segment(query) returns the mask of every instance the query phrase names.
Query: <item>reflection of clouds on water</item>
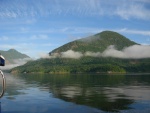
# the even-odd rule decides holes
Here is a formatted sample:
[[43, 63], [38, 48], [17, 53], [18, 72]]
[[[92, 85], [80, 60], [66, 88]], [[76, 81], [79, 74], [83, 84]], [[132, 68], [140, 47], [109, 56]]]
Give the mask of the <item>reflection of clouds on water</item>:
[[62, 92], [60, 93], [66, 97], [71, 98], [73, 98], [78, 95], [81, 95], [82, 89], [80, 87], [74, 86], [68, 86], [61, 88], [60, 92]]
[[23, 79], [19, 79], [19, 77], [12, 75], [8, 73], [5, 73], [5, 75], [7, 79], [7, 87], [23, 87], [25, 85], [25, 81]]
[[103, 94], [111, 101], [115, 101], [117, 99], [122, 99], [120, 98], [135, 100], [135, 101], [142, 100], [150, 100], [150, 87], [146, 86], [147, 87], [143, 86], [135, 86], [119, 87], [93, 87], [84, 89], [80, 87], [76, 86], [65, 86], [67, 87], [62, 87], [59, 92], [60, 94], [61, 95], [67, 98], [73, 99], [74, 98], [77, 96], [79, 96], [83, 95], [83, 91], [84, 93], [84, 94], [87, 98], [95, 94]]
[[6, 78], [6, 89], [5, 96], [9, 99], [15, 99], [14, 95], [25, 94], [21, 91], [18, 91], [24, 88], [25, 86], [25, 81], [21, 79], [19, 79], [19, 78], [8, 73], [4, 73]]
[[146, 86], [147, 87], [141, 86], [132, 86], [130, 87], [125, 89], [124, 94], [129, 96], [136, 100], [142, 100], [140, 99], [145, 100], [149, 100], [150, 102], [150, 89], [149, 91], [150, 87]]
[[[111, 87], [106, 87], [104, 91], [105, 94], [112, 100], [114, 100], [118, 98], [124, 98], [133, 99], [138, 101], [139, 100], [149, 100], [150, 102], [150, 87], [146, 86], [147, 87], [141, 86], [130, 86], [126, 87], [119, 87], [115, 88]], [[124, 95], [126, 97], [121, 97]]]
[[[150, 110], [149, 108], [145, 108], [145, 106], [149, 106], [150, 98], [150, 87], [148, 86], [128, 86], [110, 87], [83, 87], [83, 88], [80, 86], [63, 86], [58, 90], [52, 91], [55, 96], [56, 97], [62, 99], [66, 101], [72, 102], [78, 104], [90, 106], [105, 111], [118, 112], [123, 109], [122, 113], [127, 110], [133, 112], [143, 112], [143, 108], [145, 109], [144, 111], [148, 111]], [[142, 106], [141, 109], [138, 109], [137, 105], [138, 106]], [[145, 104], [143, 103], [148, 102]], [[133, 109], [135, 108], [136, 110]]]

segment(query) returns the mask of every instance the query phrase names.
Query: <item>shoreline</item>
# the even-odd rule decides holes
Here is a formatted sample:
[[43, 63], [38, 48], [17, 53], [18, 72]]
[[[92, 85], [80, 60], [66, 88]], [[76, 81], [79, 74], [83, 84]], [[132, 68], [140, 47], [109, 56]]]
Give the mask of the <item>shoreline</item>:
[[42, 72], [25, 72], [21, 73], [15, 72], [10, 72], [10, 70], [6, 70], [8, 71], [3, 71], [5, 72], [13, 74], [101, 74], [114, 75], [125, 75], [123, 74], [128, 75], [142, 75], [140, 74], [149, 75], [150, 73], [150, 72], [142, 72], [144, 73], [140, 72], [139, 73], [135, 72], [110, 72], [112, 73], [108, 72], [48, 72], [50, 73]]

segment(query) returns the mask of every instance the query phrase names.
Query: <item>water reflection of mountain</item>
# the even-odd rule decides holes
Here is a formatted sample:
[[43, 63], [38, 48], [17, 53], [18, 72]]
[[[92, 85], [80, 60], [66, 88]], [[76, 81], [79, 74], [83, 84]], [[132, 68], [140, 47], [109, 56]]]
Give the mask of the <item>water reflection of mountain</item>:
[[[135, 101], [141, 99], [150, 100], [149, 93], [150, 95], [149, 87], [150, 89], [150, 81], [149, 76], [135, 75], [134, 76], [128, 75], [129, 76], [121, 75], [21, 75], [21, 77], [27, 81], [27, 84], [31, 84], [35, 82], [41, 86], [41, 90], [49, 90], [49, 92], [53, 93], [54, 97], [59, 98], [66, 101], [71, 102], [78, 104], [85, 105], [100, 109], [106, 111], [116, 111], [121, 110], [130, 109], [130, 105]], [[146, 93], [141, 93], [141, 92], [145, 92]]]

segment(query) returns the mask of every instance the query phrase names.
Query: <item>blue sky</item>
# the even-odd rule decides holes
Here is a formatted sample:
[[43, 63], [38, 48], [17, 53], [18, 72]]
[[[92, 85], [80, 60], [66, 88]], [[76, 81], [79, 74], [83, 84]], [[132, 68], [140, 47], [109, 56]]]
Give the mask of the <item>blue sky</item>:
[[150, 0], [0, 0], [0, 50], [7, 50], [13, 48], [19, 51], [28, 55], [33, 58], [37, 58], [43, 53], [47, 53], [60, 46], [73, 40], [89, 36], [100, 32], [106, 30], [112, 30], [120, 33], [132, 40], [138, 43], [145, 45], [150, 45]]

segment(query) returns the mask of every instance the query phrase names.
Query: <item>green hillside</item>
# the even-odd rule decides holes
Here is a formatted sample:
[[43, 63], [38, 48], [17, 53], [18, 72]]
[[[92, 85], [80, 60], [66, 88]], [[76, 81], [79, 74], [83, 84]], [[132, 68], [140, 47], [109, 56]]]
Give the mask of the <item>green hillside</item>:
[[[78, 59], [68, 58], [63, 58], [59, 57], [43, 59], [39, 59], [35, 61], [31, 61], [22, 66], [12, 69], [11, 72], [16, 73], [38, 73], [36, 72], [43, 73], [114, 73], [139, 72], [143, 72], [145, 73], [150, 72], [150, 58], [140, 59], [122, 59], [110, 57], [96, 57], [84, 56]], [[103, 52], [108, 46], [113, 45], [114, 45], [117, 50], [121, 50], [126, 47], [137, 44], [136, 42], [131, 41], [125, 37], [115, 32], [109, 31], [105, 31], [95, 35], [85, 38], [77, 40], [74, 41], [66, 44], [54, 50], [49, 53], [51, 55], [54, 53], [59, 53], [64, 52], [68, 50], [72, 50], [84, 53], [84, 52], [88, 51], [97, 52]]]
[[5, 58], [8, 64], [9, 63], [14, 63], [14, 60], [19, 59], [30, 58], [30, 57], [17, 51], [14, 49], [9, 49], [8, 51], [4, 51], [0, 50], [0, 52]]
[[114, 45], [116, 49], [120, 50], [124, 48], [125, 47], [126, 47], [137, 44], [138, 43], [136, 43], [132, 41], [131, 41], [122, 35], [119, 34], [119, 33], [111, 31], [104, 31], [102, 32], [89, 37], [84, 38], [77, 40], [74, 41], [66, 44], [56, 49], [55, 49], [51, 52], [49, 53], [58, 53], [66, 51], [71, 49], [71, 50], [83, 52], [89, 51], [96, 52], [101, 52], [105, 50], [108, 46], [113, 45]]

